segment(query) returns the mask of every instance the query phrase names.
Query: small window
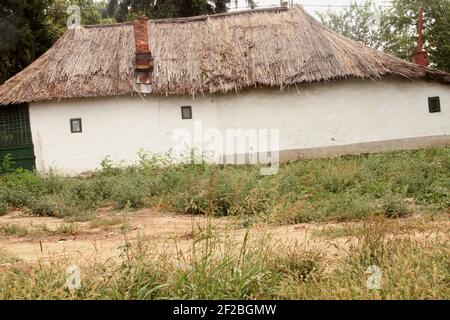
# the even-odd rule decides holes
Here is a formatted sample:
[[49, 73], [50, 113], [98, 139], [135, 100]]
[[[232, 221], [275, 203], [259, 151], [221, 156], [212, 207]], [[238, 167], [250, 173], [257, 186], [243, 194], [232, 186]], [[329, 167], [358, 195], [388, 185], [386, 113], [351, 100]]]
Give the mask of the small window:
[[76, 118], [78, 119], [70, 119], [71, 134], [72, 133], [81, 133], [82, 131], [82, 123], [81, 118]]
[[182, 119], [192, 119], [192, 110], [191, 106], [183, 106], [182, 105], [181, 110]]
[[438, 97], [430, 97], [429, 99], [428, 97], [429, 103], [429, 112], [432, 113], [436, 113], [441, 112], [440, 102], [440, 98]]

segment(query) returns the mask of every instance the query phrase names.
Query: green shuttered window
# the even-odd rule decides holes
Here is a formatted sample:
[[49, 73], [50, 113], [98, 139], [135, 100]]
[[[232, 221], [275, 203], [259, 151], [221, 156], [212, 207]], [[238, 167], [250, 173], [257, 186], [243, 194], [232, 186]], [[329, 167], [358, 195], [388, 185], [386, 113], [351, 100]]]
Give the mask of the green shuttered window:
[[22, 105], [4, 106], [0, 106], [0, 161], [3, 161], [4, 158], [9, 155], [12, 159], [11, 170], [15, 168], [23, 168], [31, 170], [35, 167], [35, 158], [31, 132], [28, 107], [27, 103]]
[[31, 145], [32, 143], [28, 109], [27, 105], [19, 105], [17, 106], [11, 106], [1, 107], [0, 114], [0, 147], [10, 147], [27, 145]]

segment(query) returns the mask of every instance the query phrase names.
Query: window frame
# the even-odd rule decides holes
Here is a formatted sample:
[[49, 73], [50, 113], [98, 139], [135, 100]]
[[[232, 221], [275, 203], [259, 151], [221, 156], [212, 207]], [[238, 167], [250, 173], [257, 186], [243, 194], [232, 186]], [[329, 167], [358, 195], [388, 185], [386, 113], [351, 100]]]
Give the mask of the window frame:
[[[181, 116], [182, 120], [188, 120], [193, 118], [192, 111], [192, 106], [181, 106]], [[187, 116], [185, 116], [185, 112], [183, 111], [187, 110], [189, 111], [189, 115]]]
[[[80, 118], [71, 118], [70, 121], [70, 127], [71, 133], [82, 133], [83, 129], [82, 131], [82, 119]], [[74, 130], [74, 124], [75, 122], [79, 122], [79, 131]]]
[[441, 111], [441, 107], [440, 98], [439, 96], [435, 96], [433, 97], [429, 97], [428, 99], [428, 103], [429, 113], [440, 113]]

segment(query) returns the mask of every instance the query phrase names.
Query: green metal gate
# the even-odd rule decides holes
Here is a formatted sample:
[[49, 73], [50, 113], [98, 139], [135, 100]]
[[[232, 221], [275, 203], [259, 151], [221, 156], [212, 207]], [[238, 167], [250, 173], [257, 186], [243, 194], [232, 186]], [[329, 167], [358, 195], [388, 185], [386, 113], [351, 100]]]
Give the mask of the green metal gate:
[[19, 104], [21, 105], [0, 106], [0, 161], [2, 162], [7, 155], [11, 155], [12, 159], [11, 168], [22, 168], [32, 170], [35, 166], [35, 158], [30, 125], [28, 104]]

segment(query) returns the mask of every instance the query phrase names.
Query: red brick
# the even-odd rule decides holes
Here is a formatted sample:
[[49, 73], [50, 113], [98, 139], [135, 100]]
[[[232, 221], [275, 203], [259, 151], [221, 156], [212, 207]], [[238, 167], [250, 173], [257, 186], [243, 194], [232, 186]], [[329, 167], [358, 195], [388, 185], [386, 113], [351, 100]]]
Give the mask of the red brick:
[[135, 42], [135, 46], [136, 54], [145, 53], [149, 53], [150, 51], [149, 45], [148, 26], [148, 18], [144, 16], [133, 22], [134, 30]]

